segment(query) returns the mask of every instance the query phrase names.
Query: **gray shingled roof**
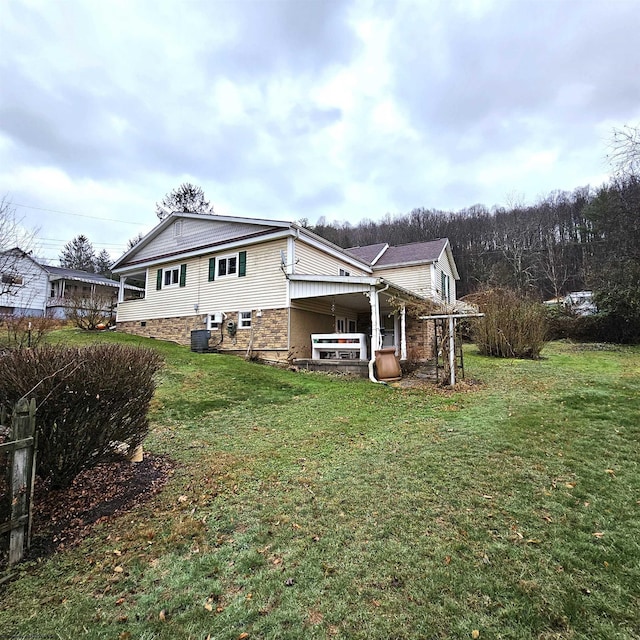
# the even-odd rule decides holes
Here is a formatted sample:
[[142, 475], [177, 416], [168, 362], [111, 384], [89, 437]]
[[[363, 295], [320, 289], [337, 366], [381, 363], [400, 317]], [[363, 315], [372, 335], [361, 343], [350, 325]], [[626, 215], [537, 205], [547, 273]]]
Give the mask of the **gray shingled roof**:
[[[396, 246], [389, 246], [375, 265], [375, 267], [386, 267], [400, 265], [433, 262], [439, 258], [446, 245], [448, 239], [437, 239], [432, 241], [412, 243]], [[346, 249], [346, 251], [358, 258], [370, 264], [373, 259], [377, 256], [385, 245], [381, 243], [379, 244], [371, 245]]]
[[380, 243], [376, 244], [360, 247], [354, 247], [346, 249], [347, 252], [360, 260], [370, 264], [387, 245], [384, 243]]
[[101, 275], [80, 270], [76, 270], [67, 268], [46, 265], [42, 265], [44, 269], [54, 276], [57, 276], [71, 280], [76, 280], [109, 286], [119, 287], [119, 282], [112, 280]]

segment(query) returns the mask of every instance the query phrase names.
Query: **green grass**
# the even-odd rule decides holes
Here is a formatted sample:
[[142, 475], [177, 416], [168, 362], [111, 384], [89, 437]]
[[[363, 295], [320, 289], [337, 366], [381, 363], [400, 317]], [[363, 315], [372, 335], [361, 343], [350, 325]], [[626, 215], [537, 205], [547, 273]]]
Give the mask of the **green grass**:
[[482, 382], [454, 392], [395, 389], [361, 381], [279, 370], [220, 355], [199, 355], [174, 345], [114, 334], [92, 335], [66, 331], [53, 337], [77, 342], [101, 339], [156, 346], [167, 359], [152, 411], [152, 431], [144, 448], [172, 456], [179, 464], [167, 488], [143, 507], [97, 529], [80, 547], [23, 567], [20, 578], [4, 588], [0, 608], [0, 633], [10, 637], [235, 639], [242, 638], [470, 638], [476, 629], [482, 638], [640, 638], [640, 348], [591, 348], [557, 343], [546, 347], [543, 361], [489, 360], [466, 350], [467, 376]]

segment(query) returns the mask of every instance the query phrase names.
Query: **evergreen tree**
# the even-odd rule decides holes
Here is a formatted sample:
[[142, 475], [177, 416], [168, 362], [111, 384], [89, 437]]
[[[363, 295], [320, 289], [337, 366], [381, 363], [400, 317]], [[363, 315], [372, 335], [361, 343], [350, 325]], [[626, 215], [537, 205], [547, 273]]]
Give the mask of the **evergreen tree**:
[[111, 278], [112, 274], [111, 269], [111, 265], [113, 261], [109, 253], [104, 249], [95, 257], [95, 272], [108, 278]]
[[65, 245], [60, 257], [60, 264], [62, 267], [90, 272], [96, 272], [96, 258], [94, 249], [87, 237], [81, 234], [77, 236]]

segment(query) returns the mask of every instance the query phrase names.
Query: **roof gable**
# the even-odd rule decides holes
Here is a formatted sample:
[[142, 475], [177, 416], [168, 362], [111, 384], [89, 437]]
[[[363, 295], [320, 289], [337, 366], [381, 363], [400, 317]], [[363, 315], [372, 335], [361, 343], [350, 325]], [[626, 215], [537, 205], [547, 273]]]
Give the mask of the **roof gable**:
[[371, 265], [373, 265], [379, 258], [390, 246], [386, 243], [378, 243], [376, 244], [349, 248], [344, 250], [360, 260], [362, 260]]
[[391, 246], [381, 243], [359, 247], [353, 247], [345, 250], [353, 256], [370, 264], [374, 270], [423, 264], [430, 264], [438, 261], [445, 254], [451, 266], [452, 272], [455, 278], [460, 279], [451, 250], [450, 244], [447, 238], [441, 238], [432, 241], [411, 243], [397, 246]]
[[422, 263], [430, 263], [438, 260], [448, 243], [448, 239], [438, 239], [433, 241], [413, 243], [390, 247], [385, 251], [376, 264], [377, 268]]
[[291, 228], [292, 223], [288, 222], [226, 216], [180, 213], [173, 213], [159, 224], [138, 243], [117, 260], [113, 265], [114, 269], [131, 264], [139, 263], [165, 256], [176, 255], [246, 238], [254, 237], [277, 231]]

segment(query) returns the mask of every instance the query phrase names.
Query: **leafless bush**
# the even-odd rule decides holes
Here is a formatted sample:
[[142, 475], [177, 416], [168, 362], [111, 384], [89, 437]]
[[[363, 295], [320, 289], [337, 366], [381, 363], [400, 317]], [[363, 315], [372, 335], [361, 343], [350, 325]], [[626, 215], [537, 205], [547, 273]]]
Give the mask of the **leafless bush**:
[[70, 298], [67, 306], [66, 313], [67, 319], [79, 328], [90, 330], [94, 330], [100, 325], [109, 325], [113, 319], [114, 297], [108, 294], [100, 294], [96, 293], [89, 296], [78, 295]]
[[154, 378], [162, 363], [161, 358], [155, 350], [118, 345], [96, 345], [91, 347], [77, 348], [47, 346], [36, 349], [15, 350], [0, 356], [0, 378], [3, 382], [0, 392], [0, 403], [9, 409], [24, 395], [34, 395], [37, 400], [38, 457], [36, 470], [41, 477], [50, 479], [53, 487], [66, 487], [81, 470], [94, 466], [114, 454], [114, 443], [125, 443], [131, 449], [141, 443], [148, 431], [148, 409], [155, 387]]
[[547, 329], [546, 310], [542, 304], [523, 298], [513, 291], [506, 289], [488, 289], [464, 298], [477, 305], [485, 317], [475, 319], [472, 323], [472, 338], [483, 355], [507, 358], [519, 358], [538, 359], [547, 339]]
[[39, 345], [48, 333], [60, 323], [48, 315], [39, 316], [5, 315], [0, 320], [0, 325], [4, 329], [2, 343], [6, 347], [10, 349], [19, 349], [27, 347], [35, 347]]

